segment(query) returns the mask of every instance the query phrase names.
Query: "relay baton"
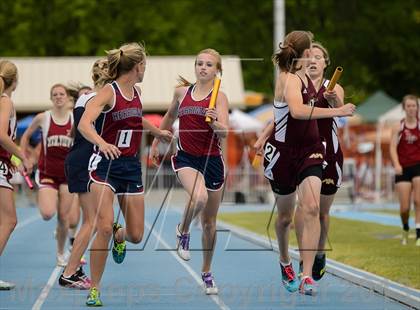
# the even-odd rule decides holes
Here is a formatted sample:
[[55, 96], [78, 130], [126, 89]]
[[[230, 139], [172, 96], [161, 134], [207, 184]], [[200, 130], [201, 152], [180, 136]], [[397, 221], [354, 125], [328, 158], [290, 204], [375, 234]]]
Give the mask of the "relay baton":
[[[26, 183], [31, 190], [34, 188], [33, 184], [30, 178], [26, 172], [25, 170], [21, 173], [24, 178]], [[11, 161], [15, 166], [19, 166], [21, 164], [21, 160], [17, 157], [14, 155], [12, 155], [11, 160]]]
[[334, 88], [341, 75], [343, 71], [343, 68], [340, 66], [338, 66], [335, 70], [335, 71], [327, 87], [328, 92], [329, 91], [332, 91]]
[[[213, 109], [215, 107], [216, 103], [217, 96], [219, 91], [221, 80], [217, 75], [214, 80], [214, 85], [210, 101], [209, 105], [209, 109]], [[206, 122], [209, 123], [211, 122], [211, 118], [207, 116], [205, 119]]]
[[261, 165], [261, 161], [262, 157], [260, 154], [255, 154], [255, 155], [252, 162], [252, 167], [256, 169]]

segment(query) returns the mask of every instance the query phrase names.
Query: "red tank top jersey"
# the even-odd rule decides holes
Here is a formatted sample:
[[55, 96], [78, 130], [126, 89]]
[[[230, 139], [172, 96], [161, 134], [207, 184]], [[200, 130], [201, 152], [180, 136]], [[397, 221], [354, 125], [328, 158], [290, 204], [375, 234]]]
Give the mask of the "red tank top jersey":
[[142, 122], [142, 105], [139, 93], [135, 87], [133, 87], [133, 98], [131, 99], [125, 97], [122, 93], [116, 81], [110, 83], [114, 92], [114, 103], [111, 109], [105, 113], [100, 133], [101, 136], [106, 142], [117, 146], [121, 152], [120, 156], [124, 156], [128, 157], [137, 155], [140, 147], [143, 127]]
[[420, 122], [417, 118], [417, 126], [411, 129], [406, 127], [404, 118], [401, 122], [401, 128], [399, 134], [399, 139], [397, 147], [397, 151], [400, 164], [402, 167], [406, 167], [414, 165], [420, 163]]
[[69, 137], [73, 123], [72, 113], [70, 111], [68, 120], [65, 125], [60, 125], [55, 122], [50, 111], [45, 111], [44, 122], [41, 126], [42, 134], [41, 150], [38, 162], [38, 168], [44, 175], [61, 177], [65, 175], [64, 170], [64, 161], [73, 143], [73, 138]]
[[[16, 112], [13, 106], [13, 109], [9, 118], [8, 135], [13, 141], [15, 141], [16, 135]], [[9, 163], [10, 161], [11, 155], [12, 154], [7, 151], [1, 146], [0, 147], [0, 160], [2, 160]], [[8, 97], [7, 94], [2, 94], [1, 97]]]
[[[338, 138], [338, 117], [331, 118], [326, 118], [317, 120], [320, 138], [326, 143], [326, 153], [327, 157], [336, 154], [341, 151]], [[315, 106], [321, 108], [333, 108], [323, 96], [326, 90], [329, 80], [325, 80], [321, 87], [317, 92]]]
[[199, 156], [205, 156], [209, 155], [213, 156], [220, 155], [221, 153], [220, 141], [216, 134], [205, 120], [205, 116], [206, 108], [208, 108], [212, 92], [209, 93], [208, 96], [203, 99], [198, 101], [193, 98], [193, 92], [195, 85], [191, 85], [188, 89], [178, 108], [179, 130], [178, 149], [182, 150], [192, 155]]
[[[273, 131], [269, 140], [279, 145], [298, 147], [314, 145], [320, 142], [317, 122], [315, 119], [305, 120], [300, 120], [296, 119], [291, 116], [288, 104], [285, 102], [281, 102], [274, 100], [274, 113], [275, 129]], [[302, 80], [301, 92], [303, 100], [303, 104], [313, 106], [315, 101], [316, 91], [309, 77], [307, 77], [308, 82], [308, 86], [306, 87]]]

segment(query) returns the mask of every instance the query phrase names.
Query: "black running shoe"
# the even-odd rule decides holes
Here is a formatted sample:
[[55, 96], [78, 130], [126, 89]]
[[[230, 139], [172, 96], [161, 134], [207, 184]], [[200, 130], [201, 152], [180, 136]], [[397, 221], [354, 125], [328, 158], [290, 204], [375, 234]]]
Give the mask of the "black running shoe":
[[59, 278], [58, 282], [60, 286], [69, 288], [73, 288], [82, 290], [86, 290], [90, 288], [90, 283], [86, 281], [86, 280], [82, 278], [78, 270], [76, 273], [69, 277], [64, 277], [63, 273]]
[[326, 257], [325, 253], [320, 256], [316, 254], [314, 262], [312, 269], [312, 274], [313, 278], [315, 281], [319, 281], [322, 278], [326, 271]]

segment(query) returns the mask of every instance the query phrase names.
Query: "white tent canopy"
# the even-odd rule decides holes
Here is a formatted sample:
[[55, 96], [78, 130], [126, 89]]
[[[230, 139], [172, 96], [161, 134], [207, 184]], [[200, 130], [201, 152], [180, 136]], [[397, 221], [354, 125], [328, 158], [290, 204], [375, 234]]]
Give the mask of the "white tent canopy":
[[402, 105], [397, 105], [397, 106], [386, 112], [379, 117], [378, 122], [381, 123], [390, 123], [397, 122], [404, 118], [404, 110], [402, 109]]
[[[59, 83], [80, 82], [86, 85], [91, 85], [91, 68], [93, 64], [99, 57], [23, 57], [21, 58], [7, 58], [17, 65], [19, 74], [19, 81], [17, 89], [13, 96], [17, 111], [35, 112], [47, 109], [51, 107], [49, 96], [50, 87], [54, 84]], [[179, 74], [191, 82], [195, 81], [194, 68], [195, 56], [148, 56], [144, 81], [140, 84], [144, 111], [166, 111], [172, 99], [174, 89], [177, 84]], [[221, 88], [227, 95], [230, 107], [241, 107], [244, 103], [244, 87], [240, 60], [238, 56], [222, 56], [223, 74]]]

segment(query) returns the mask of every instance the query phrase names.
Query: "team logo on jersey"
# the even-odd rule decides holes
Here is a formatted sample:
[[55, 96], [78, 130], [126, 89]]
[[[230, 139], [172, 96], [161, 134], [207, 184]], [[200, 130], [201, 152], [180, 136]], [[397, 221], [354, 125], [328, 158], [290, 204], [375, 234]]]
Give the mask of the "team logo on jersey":
[[323, 154], [319, 153], [313, 153], [308, 157], [311, 159], [323, 159]]
[[412, 134], [411, 133], [409, 130], [405, 130], [405, 139], [408, 145], [409, 144], [414, 144], [417, 140], [417, 136]]
[[322, 180], [322, 183], [325, 183], [327, 185], [335, 185], [335, 183], [333, 179], [330, 178]]
[[73, 139], [68, 136], [62, 135], [54, 135], [47, 138], [47, 147], [62, 147], [69, 148], [71, 147], [73, 143]]

